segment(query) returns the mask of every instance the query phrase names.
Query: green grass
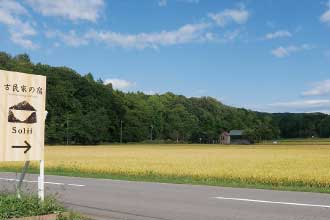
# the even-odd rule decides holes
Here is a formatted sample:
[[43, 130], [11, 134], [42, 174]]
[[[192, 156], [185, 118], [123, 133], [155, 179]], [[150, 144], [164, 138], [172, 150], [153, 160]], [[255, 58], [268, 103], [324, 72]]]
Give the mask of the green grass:
[[16, 194], [4, 192], [0, 194], [0, 220], [7, 220], [12, 218], [16, 218], [38, 216], [52, 214], [58, 214], [58, 220], [87, 220], [87, 219], [78, 214], [71, 212], [65, 215], [61, 214], [67, 211], [54, 197], [50, 196], [45, 198], [44, 202], [41, 202], [36, 195], [29, 195], [25, 194], [19, 199]]
[[22, 195], [22, 199], [18, 199], [16, 195], [7, 193], [2, 193], [0, 196], [0, 219], [3, 220], [12, 218], [25, 217], [41, 215], [53, 214], [63, 212], [64, 208], [52, 197], [47, 197], [43, 203], [36, 196], [30, 195]]
[[70, 211], [69, 215], [65, 215], [59, 214], [59, 217], [58, 215], [57, 220], [88, 220], [90, 219], [81, 216], [81, 215], [71, 212]]

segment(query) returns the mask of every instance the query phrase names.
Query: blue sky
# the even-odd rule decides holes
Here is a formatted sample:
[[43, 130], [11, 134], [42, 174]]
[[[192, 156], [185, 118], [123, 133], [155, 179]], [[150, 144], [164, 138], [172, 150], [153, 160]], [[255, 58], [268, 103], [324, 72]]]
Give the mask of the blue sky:
[[190, 97], [211, 96], [229, 105], [270, 112], [313, 112], [318, 111], [330, 113], [330, 0], [245, 0], [241, 1], [215, 0], [80, 0], [78, 5], [77, 0], [24, 0], [20, 1], [0, 0], [0, 50], [13, 54], [28, 53], [33, 61], [58, 66], [68, 66], [83, 74], [91, 72], [95, 78], [100, 78], [107, 82], [112, 82], [116, 88], [125, 91], [142, 91], [150, 94], [172, 92]]

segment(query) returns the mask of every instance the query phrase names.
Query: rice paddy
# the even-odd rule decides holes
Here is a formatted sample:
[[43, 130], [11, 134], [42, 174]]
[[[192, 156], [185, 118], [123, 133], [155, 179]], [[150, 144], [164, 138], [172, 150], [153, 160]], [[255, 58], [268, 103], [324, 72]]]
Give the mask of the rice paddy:
[[[122, 179], [168, 182], [231, 186], [265, 188], [283, 189], [309, 191], [330, 192], [330, 145], [261, 145], [239, 146], [203, 145], [110, 145], [108, 146], [52, 146], [46, 147], [45, 159], [47, 172], [53, 174]], [[0, 163], [0, 170], [19, 170], [23, 163]], [[32, 171], [37, 171], [37, 164], [32, 164]]]

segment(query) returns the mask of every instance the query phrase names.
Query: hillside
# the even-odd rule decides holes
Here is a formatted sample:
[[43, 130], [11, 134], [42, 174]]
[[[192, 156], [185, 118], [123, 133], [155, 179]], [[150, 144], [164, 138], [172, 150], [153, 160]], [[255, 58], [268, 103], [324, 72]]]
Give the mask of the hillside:
[[95, 80], [91, 73], [83, 76], [68, 67], [54, 67], [38, 63], [32, 63], [28, 55], [24, 54], [12, 56], [2, 51], [0, 55], [0, 69], [43, 75], [47, 76], [47, 103], [46, 108], [49, 113], [46, 123], [46, 143], [51, 144], [60, 144], [64, 143], [75, 144], [93, 144], [120, 141], [120, 134], [121, 120], [123, 125], [123, 142], [140, 142], [150, 140], [152, 131], [153, 140], [173, 142], [196, 142], [211, 143], [219, 138], [219, 134], [223, 131], [233, 129], [245, 129], [249, 137], [254, 140], [278, 138], [278, 137], [293, 138], [313, 136], [330, 137], [330, 117], [322, 113], [308, 114], [276, 114], [260, 113], [227, 106], [211, 97], [189, 98], [169, 92], [161, 95], [147, 95], [140, 92], [134, 93], [126, 93], [112, 89], [112, 84], [104, 85], [103, 80]]

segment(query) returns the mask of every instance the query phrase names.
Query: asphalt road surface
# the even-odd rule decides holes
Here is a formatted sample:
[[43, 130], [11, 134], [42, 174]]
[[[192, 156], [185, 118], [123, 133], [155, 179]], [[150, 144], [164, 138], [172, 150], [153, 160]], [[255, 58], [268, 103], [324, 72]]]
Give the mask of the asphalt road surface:
[[[46, 176], [46, 193], [56, 194], [59, 199], [68, 207], [97, 219], [155, 220], [330, 220], [330, 195], [314, 193], [290, 192], [263, 190], [232, 188], [153, 183], [81, 178], [53, 176]], [[0, 189], [14, 189], [16, 175], [11, 173], [0, 173]], [[37, 175], [27, 175], [24, 185], [25, 190], [36, 190], [37, 186]]]

